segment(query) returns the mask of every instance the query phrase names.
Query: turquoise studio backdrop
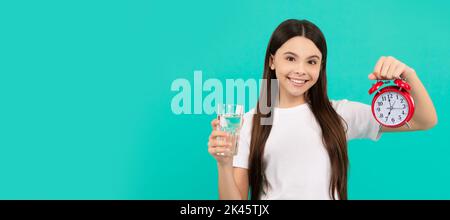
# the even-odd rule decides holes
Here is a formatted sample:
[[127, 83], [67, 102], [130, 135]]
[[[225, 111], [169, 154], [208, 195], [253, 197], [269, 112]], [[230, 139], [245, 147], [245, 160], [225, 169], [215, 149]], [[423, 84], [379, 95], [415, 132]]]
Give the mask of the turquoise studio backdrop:
[[[390, 1], [386, 0], [368, 1], [308, 1], [77, 1], [1, 1], [0, 6], [0, 199], [218, 199], [216, 161], [206, 152], [212, 114], [174, 114], [170, 101], [179, 93], [170, 88], [176, 79], [185, 79], [191, 83], [191, 95], [200, 85], [194, 85], [194, 71], [202, 71], [202, 83], [208, 79], [261, 79], [265, 49], [271, 34], [277, 25], [288, 18], [307, 19], [318, 25], [326, 36], [329, 51], [328, 62], [329, 96], [333, 99], [347, 99], [370, 104], [371, 98], [367, 92], [372, 83], [366, 78], [381, 55], [392, 55], [414, 68], [428, 90], [437, 110], [439, 121], [437, 126], [430, 130], [417, 132], [384, 134], [379, 141], [357, 140], [349, 142], [350, 164], [349, 199], [450, 199], [450, 175], [449, 116], [450, 48], [450, 1]], [[200, 90], [204, 99], [210, 92]], [[247, 110], [256, 104], [248, 103]], [[192, 109], [196, 100], [191, 99]]]

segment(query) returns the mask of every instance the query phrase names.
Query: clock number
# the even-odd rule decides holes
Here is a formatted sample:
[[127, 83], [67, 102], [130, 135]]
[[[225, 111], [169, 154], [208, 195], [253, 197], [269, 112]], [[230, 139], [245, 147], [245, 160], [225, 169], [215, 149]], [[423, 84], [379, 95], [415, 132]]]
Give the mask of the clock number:
[[383, 102], [377, 102], [379, 106], [382, 106], [383, 104]]

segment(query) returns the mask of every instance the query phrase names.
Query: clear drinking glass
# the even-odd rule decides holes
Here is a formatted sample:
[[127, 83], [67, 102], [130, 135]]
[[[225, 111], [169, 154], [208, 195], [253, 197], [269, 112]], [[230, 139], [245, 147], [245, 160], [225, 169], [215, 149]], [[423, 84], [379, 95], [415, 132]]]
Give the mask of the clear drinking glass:
[[[231, 151], [232, 155], [236, 155], [238, 151], [238, 143], [240, 130], [242, 125], [243, 109], [243, 105], [225, 104], [219, 104], [217, 109], [217, 113], [219, 122], [218, 130], [225, 131], [230, 134], [230, 140], [232, 144]], [[217, 140], [222, 140], [219, 136]]]

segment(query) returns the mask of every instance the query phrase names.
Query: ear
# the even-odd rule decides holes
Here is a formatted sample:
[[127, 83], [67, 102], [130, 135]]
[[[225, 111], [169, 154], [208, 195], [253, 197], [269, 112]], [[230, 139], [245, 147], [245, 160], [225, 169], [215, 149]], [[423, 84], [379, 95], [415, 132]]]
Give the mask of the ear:
[[269, 58], [269, 66], [271, 70], [275, 70], [274, 61], [273, 63], [274, 57], [275, 56], [271, 54]]

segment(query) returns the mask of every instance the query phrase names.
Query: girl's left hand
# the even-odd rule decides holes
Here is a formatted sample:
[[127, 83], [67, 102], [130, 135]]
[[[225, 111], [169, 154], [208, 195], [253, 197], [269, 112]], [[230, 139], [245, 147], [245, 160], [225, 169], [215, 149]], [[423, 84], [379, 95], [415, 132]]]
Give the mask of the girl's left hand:
[[381, 56], [375, 66], [373, 73], [369, 74], [368, 78], [372, 80], [389, 80], [396, 79], [405, 78], [411, 74], [415, 74], [415, 70], [411, 68], [405, 64], [395, 58], [391, 56]]

